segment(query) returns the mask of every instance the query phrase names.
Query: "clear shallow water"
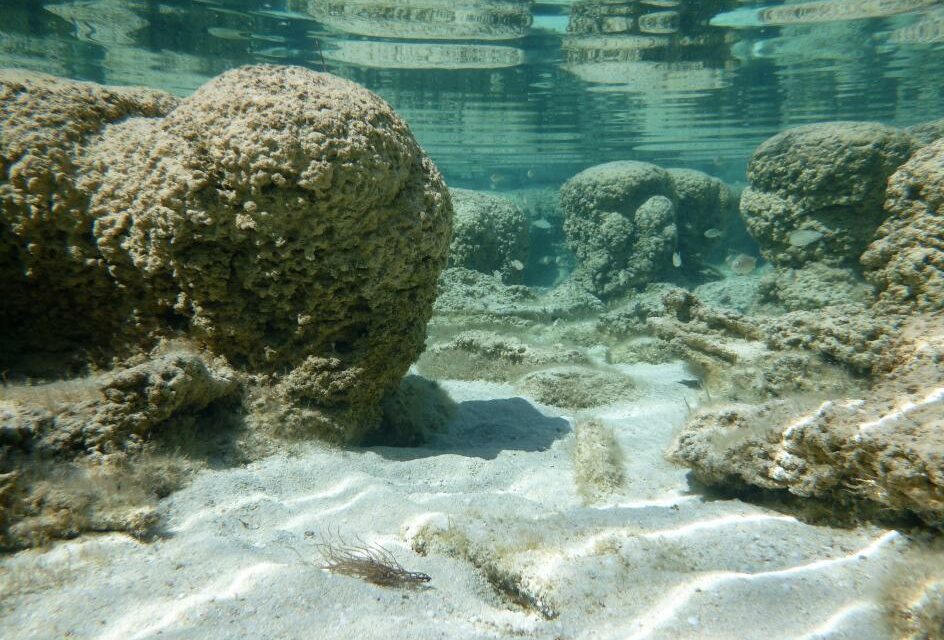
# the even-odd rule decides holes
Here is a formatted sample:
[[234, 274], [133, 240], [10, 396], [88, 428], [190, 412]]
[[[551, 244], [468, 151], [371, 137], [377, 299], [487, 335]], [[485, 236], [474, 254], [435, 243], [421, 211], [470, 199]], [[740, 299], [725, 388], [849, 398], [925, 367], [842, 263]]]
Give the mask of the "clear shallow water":
[[355, 0], [250, 0], [84, 1], [2, 0], [0, 7], [0, 66], [19, 66], [64, 76], [116, 84], [148, 84], [184, 95], [226, 68], [253, 62], [291, 63], [327, 70], [356, 81], [381, 94], [408, 120], [423, 145], [453, 186], [508, 188], [558, 184], [586, 166], [617, 159], [635, 159], [700, 169], [733, 182], [742, 181], [746, 161], [756, 144], [787, 126], [834, 119], [877, 120], [903, 127], [940, 116], [944, 95], [944, 3], [940, 0], [828, 0], [816, 2], [757, 3], [733, 0], [648, 0], [532, 3], [514, 0]]

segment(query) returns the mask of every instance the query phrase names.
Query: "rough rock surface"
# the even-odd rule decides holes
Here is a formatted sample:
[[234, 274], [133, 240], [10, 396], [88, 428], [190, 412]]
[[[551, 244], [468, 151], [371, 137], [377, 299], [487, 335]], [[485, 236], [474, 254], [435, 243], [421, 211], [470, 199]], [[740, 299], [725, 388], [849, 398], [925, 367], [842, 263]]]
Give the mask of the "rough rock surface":
[[449, 256], [449, 267], [463, 267], [489, 274], [499, 272], [505, 282], [520, 282], [524, 268], [528, 262], [529, 244], [529, 223], [523, 211], [510, 200], [493, 194], [463, 189], [450, 189], [455, 211], [455, 221]]
[[638, 384], [630, 378], [614, 371], [607, 371], [574, 366], [567, 366], [542, 370], [526, 375], [516, 385], [538, 401], [545, 404], [572, 409], [584, 409], [637, 398], [640, 394]]
[[439, 295], [435, 303], [435, 310], [438, 317], [433, 320], [455, 325], [457, 316], [463, 317], [463, 322], [471, 324], [506, 319], [527, 319], [550, 320], [583, 316], [601, 311], [603, 306], [599, 299], [569, 280], [542, 295], [525, 286], [504, 284], [499, 276], [485, 274], [465, 268], [457, 267], [444, 270], [439, 282]]
[[856, 266], [860, 255], [885, 217], [883, 206], [887, 179], [914, 152], [915, 142], [908, 133], [875, 123], [831, 122], [799, 127], [774, 136], [756, 150], [749, 164], [748, 175], [750, 185], [741, 196], [741, 212], [750, 232], [760, 246], [763, 257], [778, 266], [799, 267], [817, 260], [833, 266]]
[[[110, 345], [126, 343], [131, 351], [147, 351], [160, 337], [182, 335], [251, 374], [270, 376], [275, 395], [289, 399], [312, 429], [334, 439], [354, 439], [379, 423], [381, 398], [395, 387], [423, 346], [437, 279], [446, 262], [453, 206], [441, 176], [417, 144], [406, 124], [377, 96], [349, 81], [297, 67], [262, 66], [237, 68], [216, 78], [179, 103], [156, 92], [117, 91], [68, 82], [5, 83], [4, 167], [12, 177], [1, 186], [4, 205], [0, 241], [4, 269], [25, 266], [27, 275], [44, 278], [24, 283], [12, 276], [11, 298], [24, 303], [2, 319], [9, 323], [47, 322], [54, 338], [65, 338], [84, 319], [70, 299], [103, 308], [88, 316]], [[30, 296], [46, 280], [65, 293], [65, 303], [38, 304]], [[16, 252], [40, 257], [35, 269]], [[77, 346], [93, 351], [96, 343]]]
[[[155, 502], [182, 484], [190, 456], [211, 448], [218, 435], [207, 411], [239, 406], [242, 388], [240, 377], [220, 359], [178, 349], [157, 355], [137, 365], [90, 377], [39, 385], [5, 386], [0, 403], [0, 549], [28, 547], [88, 531], [124, 531], [145, 537], [158, 521]], [[173, 457], [156, 455], [156, 442], [172, 443], [175, 450], [183, 443], [187, 451], [177, 451]], [[223, 451], [213, 451], [218, 460], [226, 455]]]
[[889, 181], [886, 204], [888, 217], [876, 233], [876, 238], [860, 258], [866, 269], [866, 278], [878, 288], [882, 305], [900, 310], [938, 311], [944, 309], [944, 140], [939, 140], [919, 151], [893, 174]]
[[760, 282], [760, 296], [762, 301], [780, 305], [790, 311], [807, 310], [842, 304], [868, 304], [873, 299], [873, 288], [851, 269], [828, 266], [814, 261], [799, 269], [787, 268], [779, 268], [764, 276]]
[[108, 453], [147, 441], [157, 430], [177, 416], [197, 412], [222, 399], [238, 399], [241, 384], [236, 373], [221, 362], [210, 363], [196, 354], [177, 352], [150, 359], [139, 365], [109, 373], [89, 381], [82, 395], [88, 398], [77, 402], [48, 401], [56, 398], [56, 385], [51, 385], [45, 402], [43, 386], [26, 387], [19, 397], [0, 403], [0, 449], [0, 463], [4, 463], [10, 447], [45, 457], [68, 458], [93, 452]]
[[907, 128], [906, 131], [916, 140], [919, 145], [927, 145], [941, 138], [944, 138], [944, 118], [922, 123]]
[[88, 210], [88, 194], [78, 186], [80, 174], [79, 159], [93, 139], [109, 124], [131, 117], [151, 118], [166, 115], [177, 103], [175, 97], [146, 88], [119, 88], [57, 79], [46, 75], [14, 70], [0, 70], [0, 283], [0, 367], [12, 368], [24, 352], [68, 352], [80, 344], [88, 349], [108, 348], [108, 337], [124, 319], [120, 295], [92, 239], [94, 218]]
[[673, 182], [677, 196], [678, 249], [681, 255], [682, 265], [686, 270], [696, 271], [708, 258], [708, 254], [723, 243], [724, 239], [723, 235], [731, 223], [736, 217], [738, 199], [729, 186], [719, 179], [697, 170], [671, 168], [667, 170]]
[[814, 391], [839, 393], [854, 385], [845, 367], [839, 367], [830, 350], [855, 359], [855, 350], [867, 337], [854, 334], [854, 329], [841, 326], [833, 331], [838, 335], [826, 333], [833, 327], [805, 326], [788, 335], [778, 325], [752, 319], [735, 312], [712, 308], [682, 289], [670, 289], [662, 296], [663, 312], [649, 314], [646, 320], [647, 331], [664, 342], [664, 347], [673, 357], [684, 359], [708, 397], [757, 402], [788, 394]]
[[754, 311], [761, 301], [760, 289], [762, 280], [755, 272], [744, 276], [731, 277], [705, 283], [694, 288], [693, 294], [701, 300], [717, 309], [735, 311], [744, 315]]
[[602, 297], [611, 297], [635, 286], [644, 285], [673, 270], [672, 257], [678, 246], [674, 184], [668, 172], [654, 165], [638, 162], [625, 161], [608, 163], [589, 168], [568, 180], [561, 189], [561, 204], [565, 218], [564, 228], [568, 243], [577, 256], [579, 266], [591, 291]]
[[[940, 318], [916, 319], [902, 334], [902, 341], [894, 353], [895, 366], [870, 389], [867, 395], [819, 402], [810, 397], [753, 405], [731, 405], [699, 411], [688, 423], [669, 453], [671, 458], [691, 467], [696, 478], [707, 484], [736, 486], [747, 484], [770, 489], [785, 489], [796, 495], [819, 497], [844, 505], [857, 500], [894, 514], [914, 514], [934, 527], [944, 526], [944, 371], [939, 364], [944, 354], [944, 330]], [[797, 415], [799, 406], [808, 406]]]
[[502, 335], [496, 332], [483, 330], [468, 330], [459, 334], [450, 340], [431, 345], [418, 361], [416, 367], [421, 374], [436, 378], [440, 378], [510, 382], [534, 370], [560, 364], [585, 364], [589, 361], [584, 354], [577, 350], [559, 345], [543, 346], [525, 343], [514, 337]]
[[254, 66], [232, 70], [206, 84], [165, 118], [151, 121], [132, 120], [110, 128], [93, 150], [89, 179], [98, 244], [116, 280], [136, 293], [136, 315], [145, 318], [175, 314], [187, 323], [192, 336], [231, 361], [257, 370], [274, 371], [300, 365], [309, 358], [337, 357], [345, 374], [362, 379], [361, 391], [376, 397], [378, 388], [395, 384], [421, 349], [425, 323], [431, 311], [435, 282], [445, 261], [452, 207], [442, 179], [418, 146], [405, 123], [379, 97], [348, 81], [295, 67]]

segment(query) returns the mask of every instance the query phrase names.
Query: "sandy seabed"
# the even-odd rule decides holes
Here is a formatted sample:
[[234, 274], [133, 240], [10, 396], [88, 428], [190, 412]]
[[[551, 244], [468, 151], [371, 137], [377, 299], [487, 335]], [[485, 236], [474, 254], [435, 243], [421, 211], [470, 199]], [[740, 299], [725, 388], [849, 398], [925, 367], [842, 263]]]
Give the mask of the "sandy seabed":
[[[293, 454], [279, 454], [238, 469], [203, 471], [188, 488], [162, 501], [167, 534], [149, 545], [118, 534], [88, 537], [10, 556], [0, 564], [8, 598], [0, 617], [3, 638], [93, 638], [99, 640], [141, 640], [145, 638], [497, 638], [501, 637], [622, 639], [665, 638], [887, 638], [881, 579], [906, 543], [900, 534], [876, 528], [840, 529], [807, 525], [788, 515], [735, 500], [710, 500], [689, 491], [685, 471], [668, 464], [662, 455], [698, 395], [677, 382], [688, 377], [681, 363], [619, 367], [645, 384], [645, 396], [630, 403], [606, 405], [591, 412], [612, 429], [624, 453], [625, 486], [606, 500], [587, 507], [575, 491], [572, 418], [518, 396], [511, 387], [492, 383], [448, 381], [441, 383], [459, 407], [447, 431], [421, 448], [328, 449], [313, 445]], [[427, 573], [432, 580], [419, 590], [386, 588], [322, 570], [318, 536], [338, 535], [384, 546], [406, 569]]]

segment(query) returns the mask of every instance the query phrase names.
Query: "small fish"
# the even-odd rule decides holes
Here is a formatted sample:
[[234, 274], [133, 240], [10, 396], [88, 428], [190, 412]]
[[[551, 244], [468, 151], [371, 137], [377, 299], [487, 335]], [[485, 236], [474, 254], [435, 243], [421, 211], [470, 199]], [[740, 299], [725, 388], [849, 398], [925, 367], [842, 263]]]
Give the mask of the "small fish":
[[704, 237], [710, 239], [715, 239], [720, 237], [724, 234], [722, 231], [716, 228], [708, 228], [704, 233]]
[[541, 218], [532, 222], [532, 226], [538, 229], [547, 230], [551, 229], [552, 227], [551, 223], [547, 220], [545, 218]]
[[791, 232], [788, 236], [788, 243], [794, 247], [804, 247], [817, 241], [823, 237], [824, 233], [810, 229], [799, 229]]
[[536, 174], [535, 173], [533, 169], [528, 169], [526, 172], [526, 177], [529, 179], [534, 179]]
[[673, 253], [672, 259], [672, 263], [675, 268], [678, 268], [682, 266], [682, 258], [680, 253], [677, 251]]
[[733, 273], [737, 275], [748, 275], [756, 268], [757, 260], [753, 257], [742, 253], [735, 256], [730, 256], [726, 262]]
[[511, 261], [510, 266], [517, 271], [521, 271], [523, 270], [525, 265], [519, 260], [515, 259], [516, 260]]

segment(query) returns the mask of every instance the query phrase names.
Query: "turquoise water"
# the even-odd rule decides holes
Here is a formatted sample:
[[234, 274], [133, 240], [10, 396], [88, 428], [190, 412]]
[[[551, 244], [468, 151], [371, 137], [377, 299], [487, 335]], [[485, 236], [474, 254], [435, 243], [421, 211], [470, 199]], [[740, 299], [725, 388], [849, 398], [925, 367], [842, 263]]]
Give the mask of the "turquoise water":
[[0, 4], [0, 66], [16, 66], [110, 84], [146, 84], [184, 95], [227, 68], [255, 62], [298, 64], [348, 77], [381, 94], [403, 115], [452, 186], [500, 189], [559, 184], [581, 169], [610, 160], [634, 159], [703, 170], [733, 183], [742, 182], [747, 158], [758, 143], [788, 126], [835, 119], [875, 120], [903, 127], [938, 116], [944, 100], [944, 72], [944, 4], [938, 0], [838, 0], [768, 3], [721, 0], [567, 2], [394, 0], [274, 0], [75, 1], [3, 0]]

